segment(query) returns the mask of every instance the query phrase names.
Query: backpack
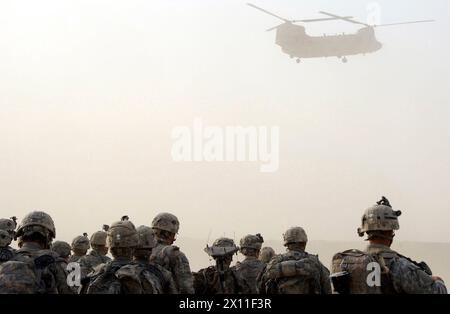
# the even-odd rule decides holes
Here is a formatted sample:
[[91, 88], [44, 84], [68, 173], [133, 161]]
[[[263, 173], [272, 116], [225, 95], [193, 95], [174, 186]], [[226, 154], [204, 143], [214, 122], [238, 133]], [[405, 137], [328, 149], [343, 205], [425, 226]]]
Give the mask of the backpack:
[[321, 267], [317, 257], [309, 254], [296, 252], [294, 255], [285, 255], [280, 258], [277, 258], [270, 263], [266, 269], [265, 275], [269, 279], [266, 283], [266, 287], [265, 288], [267, 293], [282, 294], [321, 294], [321, 283], [320, 279]]
[[49, 292], [56, 292], [49, 289], [54, 286], [55, 288], [54, 279], [47, 268], [56, 261], [51, 254], [44, 254], [46, 253], [33, 257], [27, 257], [24, 259], [10, 260], [0, 265], [0, 294], [41, 294]]
[[[388, 265], [395, 256], [395, 253], [372, 254], [358, 250], [354, 249], [335, 254], [332, 260], [332, 274], [330, 277], [335, 291], [341, 294], [388, 294], [395, 293], [390, 276]], [[380, 267], [380, 285], [368, 285], [368, 278], [374, 270], [369, 263], [377, 263]]]
[[85, 280], [89, 280], [89, 283], [87, 284], [86, 293], [89, 294], [122, 294], [122, 289], [120, 281], [116, 276], [116, 272], [124, 265], [119, 265], [109, 263], [97, 270], [92, 276], [88, 276]]

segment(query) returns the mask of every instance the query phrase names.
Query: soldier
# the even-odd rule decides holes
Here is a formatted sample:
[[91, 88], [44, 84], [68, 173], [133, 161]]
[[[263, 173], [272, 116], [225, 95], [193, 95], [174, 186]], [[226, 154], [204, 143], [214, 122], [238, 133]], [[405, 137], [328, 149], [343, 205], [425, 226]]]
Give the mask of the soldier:
[[283, 234], [284, 244], [287, 248], [287, 253], [277, 255], [271, 259], [265, 270], [260, 275], [258, 279], [258, 289], [260, 293], [265, 294], [327, 294], [331, 293], [331, 287], [329, 279], [329, 271], [319, 260], [317, 255], [312, 255], [306, 252], [305, 250], [308, 239], [304, 229], [300, 227], [292, 227]]
[[73, 255], [70, 257], [69, 262], [78, 262], [81, 257], [85, 256], [90, 246], [89, 238], [88, 237], [87, 233], [83, 233], [83, 235], [75, 237], [72, 242], [72, 247]]
[[260, 252], [259, 259], [260, 260], [266, 264], [268, 264], [271, 259], [276, 255], [274, 249], [270, 247], [263, 247]]
[[448, 293], [442, 279], [433, 275], [430, 269], [424, 262], [418, 263], [390, 249], [395, 235], [394, 231], [399, 229], [398, 217], [401, 215], [401, 211], [393, 210], [388, 200], [384, 196], [377, 204], [367, 209], [362, 218], [362, 225], [358, 230], [358, 235], [362, 237], [367, 234], [368, 245], [365, 251], [349, 250], [336, 254], [332, 261], [332, 281], [335, 292], [343, 294], [442, 294]]
[[247, 282], [250, 288], [249, 293], [257, 294], [257, 288], [256, 279], [260, 272], [265, 268], [266, 264], [258, 259], [263, 241], [263, 237], [259, 234], [254, 235], [247, 235], [240, 240], [240, 251], [246, 258], [241, 262], [237, 262], [234, 268]]
[[88, 275], [82, 282], [81, 294], [142, 294], [159, 293], [158, 288], [154, 281], [155, 277], [149, 277], [147, 273], [143, 272], [140, 264], [133, 262], [134, 251], [139, 246], [139, 237], [134, 225], [127, 216], [123, 216], [121, 221], [112, 224], [107, 233], [107, 242], [114, 260], [98, 265], [93, 272]]
[[204, 251], [209, 255], [214, 258], [216, 265], [200, 270], [196, 273], [194, 273], [194, 285], [196, 294], [243, 294], [250, 293], [250, 288], [248, 284], [234, 268], [230, 268], [232, 257], [239, 249], [232, 239], [224, 238], [219, 238], [213, 243], [212, 247], [207, 246]]
[[29, 293], [33, 294], [38, 293], [72, 293], [66, 282], [67, 273], [57, 261], [58, 255], [49, 249], [56, 232], [53, 220], [46, 212], [35, 211], [25, 216], [18, 227], [16, 235], [19, 239], [18, 244], [19, 248], [16, 252], [14, 258], [0, 266], [0, 293], [9, 293], [18, 294]]
[[185, 294], [194, 294], [193, 277], [190, 268], [189, 262], [185, 254], [181, 252], [177, 246], [171, 245], [175, 242], [179, 227], [179, 222], [176, 216], [169, 213], [160, 213], [152, 220], [152, 228], [154, 231], [157, 244], [152, 253], [150, 260], [170, 271], [174, 279], [178, 293]]
[[150, 227], [141, 225], [137, 228], [138, 240], [138, 245], [134, 251], [134, 264], [136, 268], [135, 272], [144, 277], [153, 284], [149, 285], [143, 285], [144, 293], [171, 294], [177, 294], [177, 289], [171, 273], [163, 267], [152, 262], [150, 262], [150, 257], [153, 249], [156, 245], [156, 242], [154, 238], [153, 231]]
[[12, 217], [11, 219], [0, 219], [0, 264], [1, 264], [13, 258], [15, 251], [10, 245], [15, 236], [16, 221], [16, 217]]
[[97, 266], [94, 271], [82, 279], [82, 286], [80, 290], [80, 294], [130, 294], [141, 293], [134, 279], [130, 279], [129, 272], [121, 271], [123, 267], [132, 263], [133, 251], [138, 242], [138, 238], [135, 227], [127, 216], [123, 216], [121, 220], [112, 224], [107, 233], [107, 242], [114, 260]]
[[112, 260], [106, 255], [109, 251], [106, 241], [107, 237], [108, 225], [103, 225], [103, 230], [93, 233], [90, 240], [91, 251], [86, 255], [80, 257], [78, 261], [80, 265], [81, 269], [81, 273], [82, 279], [95, 269], [97, 265], [106, 263]]
[[62, 241], [54, 241], [51, 246], [51, 250], [57, 253], [59, 257], [59, 261], [61, 262], [64, 269], [66, 269], [71, 253], [71, 247], [69, 243]]

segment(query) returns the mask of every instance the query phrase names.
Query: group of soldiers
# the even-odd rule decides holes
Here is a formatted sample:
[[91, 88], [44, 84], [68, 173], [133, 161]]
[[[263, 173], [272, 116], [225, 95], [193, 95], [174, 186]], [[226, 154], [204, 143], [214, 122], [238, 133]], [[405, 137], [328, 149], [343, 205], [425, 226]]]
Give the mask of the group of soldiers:
[[[260, 234], [244, 236], [237, 247], [232, 239], [223, 237], [216, 240], [212, 245], [205, 248], [205, 252], [214, 259], [215, 265], [192, 273], [187, 256], [174, 244], [180, 225], [177, 217], [169, 213], [160, 213], [153, 220], [151, 226], [135, 226], [126, 215], [110, 226], [104, 225], [103, 230], [93, 233], [89, 239], [86, 233], [76, 237], [71, 244], [61, 241], [55, 241], [56, 231], [52, 218], [44, 212], [34, 211], [25, 216], [17, 227], [15, 217], [8, 219], [0, 219], [0, 293], [22, 294], [26, 293], [91, 294], [328, 294], [332, 293], [347, 294], [446, 294], [447, 290], [442, 279], [432, 274], [425, 262], [417, 263], [391, 249], [395, 230], [399, 229], [398, 217], [402, 213], [393, 209], [384, 196], [379, 202], [365, 211], [358, 232], [359, 236], [367, 235], [368, 247], [363, 251], [352, 249], [337, 253], [332, 260], [331, 272], [322, 264], [317, 255], [307, 253], [306, 248], [308, 240], [305, 230], [300, 227], [291, 227], [282, 235], [286, 252], [278, 255], [269, 247], [262, 247], [264, 240]], [[233, 257], [238, 252], [244, 255], [245, 259], [231, 266]], [[9, 247], [13, 240], [17, 240], [18, 250]], [[106, 255], [110, 252], [112, 260]]]

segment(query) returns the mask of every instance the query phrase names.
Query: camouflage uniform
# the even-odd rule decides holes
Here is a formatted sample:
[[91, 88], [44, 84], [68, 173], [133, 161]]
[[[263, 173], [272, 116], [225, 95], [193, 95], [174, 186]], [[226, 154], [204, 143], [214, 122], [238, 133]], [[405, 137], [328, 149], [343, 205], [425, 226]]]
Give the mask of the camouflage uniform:
[[148, 275], [148, 274], [141, 265], [132, 261], [133, 253], [134, 249], [138, 246], [138, 236], [135, 228], [125, 215], [121, 221], [114, 223], [108, 231], [108, 245], [114, 258], [113, 260], [98, 266], [84, 279], [83, 286], [80, 293], [95, 294], [140, 294], [159, 293], [163, 288], [157, 285], [154, 277]]
[[140, 226], [137, 228], [138, 238], [138, 245], [134, 252], [134, 263], [133, 261], [134, 272], [145, 278], [143, 287], [144, 293], [151, 294], [177, 294], [177, 289], [171, 273], [163, 267], [152, 262], [149, 259], [153, 249], [156, 245], [156, 242], [154, 238], [153, 231], [149, 226]]
[[81, 257], [85, 256], [90, 246], [90, 242], [88, 237], [86, 233], [85, 232], [82, 236], [78, 236], [73, 239], [72, 244], [72, 250], [74, 253], [69, 259], [68, 263], [74, 262], [78, 262]]
[[134, 261], [133, 264], [128, 266], [132, 272], [137, 274], [141, 277], [145, 278], [142, 285], [144, 294], [177, 294], [177, 289], [171, 273], [159, 265], [152, 263], [148, 263], [140, 261]]
[[82, 274], [81, 275], [83, 279], [88, 274], [93, 271], [95, 267], [101, 264], [104, 264], [112, 260], [107, 256], [108, 249], [106, 245], [107, 234], [106, 232], [109, 228], [109, 226], [103, 225], [105, 231], [98, 231], [91, 235], [90, 241], [91, 251], [86, 255], [81, 257], [78, 261], [80, 265]]
[[327, 294], [331, 293], [331, 285], [329, 279], [329, 270], [319, 261], [318, 256], [309, 254], [302, 249], [290, 249], [289, 246], [298, 243], [307, 243], [307, 237], [305, 231], [299, 227], [294, 227], [287, 230], [284, 236], [284, 243], [288, 248], [287, 253], [277, 255], [271, 259], [265, 270], [260, 275], [257, 280], [259, 292], [263, 294]]
[[261, 271], [265, 268], [266, 264], [258, 259], [258, 255], [261, 248], [263, 242], [263, 238], [258, 234], [256, 235], [248, 235], [241, 239], [240, 244], [240, 249], [241, 253], [246, 257], [242, 262], [237, 262], [233, 268], [239, 273], [241, 277], [245, 278], [248, 284], [250, 289], [250, 293], [254, 294], [258, 293], [256, 280]]
[[49, 215], [43, 212], [33, 212], [24, 217], [18, 228], [17, 233], [20, 249], [16, 251], [14, 258], [0, 266], [0, 293], [46, 293], [50, 294], [63, 293], [69, 294], [72, 292], [66, 282], [67, 274], [65, 270], [60, 264], [56, 262], [59, 257], [58, 254], [48, 249], [44, 249], [40, 244], [24, 239], [25, 236], [30, 237], [40, 235], [46, 242], [48, 248], [56, 233], [53, 221]]
[[[424, 262], [418, 263], [411, 260], [394, 251], [388, 246], [371, 242], [364, 251], [354, 250], [349, 250], [335, 254], [332, 261], [332, 280], [335, 292], [343, 294], [446, 294], [447, 290], [443, 281], [433, 279], [431, 271]], [[399, 229], [398, 217], [402, 211], [394, 211], [387, 199], [383, 197], [377, 204], [366, 210], [362, 218], [362, 225], [358, 230], [358, 234], [362, 237], [366, 232], [369, 241], [376, 239], [382, 239], [386, 242], [392, 243], [394, 235], [393, 231]], [[368, 280], [375, 274], [374, 269], [369, 263], [375, 263], [379, 268], [379, 281], [373, 283]]]
[[216, 260], [216, 266], [211, 266], [205, 269], [201, 269], [196, 273], [194, 273], [194, 285], [196, 294], [247, 294], [251, 292], [248, 284], [244, 278], [233, 268], [228, 267], [232, 260], [232, 255], [238, 251], [238, 247], [234, 243], [233, 239], [223, 238], [219, 238], [214, 243], [212, 247], [208, 247], [204, 250]]
[[94, 250], [91, 250], [88, 254], [79, 258], [78, 263], [80, 264], [82, 275], [80, 276], [84, 277], [87, 276], [90, 272], [94, 271], [95, 267], [101, 264], [104, 264], [111, 261], [111, 260], [112, 259], [107, 256], [101, 254]]
[[[172, 245], [170, 241], [156, 236], [157, 244], [155, 248], [153, 248], [151, 258], [150, 256], [150, 261], [163, 267], [171, 273], [175, 282], [178, 293], [185, 294], [194, 294], [193, 279], [188, 260], [184, 253], [176, 246]], [[157, 215], [152, 222], [152, 228], [155, 230], [160, 230], [174, 234], [178, 233], [179, 227], [179, 223], [177, 217], [168, 213], [162, 213]]]
[[61, 241], [54, 241], [51, 246], [51, 250], [57, 254], [58, 254], [57, 263], [59, 263], [63, 269], [67, 270], [68, 259], [69, 259], [71, 251], [71, 246], [67, 242]]

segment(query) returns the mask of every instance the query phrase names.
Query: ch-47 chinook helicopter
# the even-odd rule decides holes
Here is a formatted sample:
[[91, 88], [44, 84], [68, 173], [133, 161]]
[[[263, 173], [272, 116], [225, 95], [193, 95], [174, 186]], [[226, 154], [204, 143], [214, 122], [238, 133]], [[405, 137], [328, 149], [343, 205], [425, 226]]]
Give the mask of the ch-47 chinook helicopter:
[[[348, 62], [346, 56], [370, 53], [376, 52], [382, 48], [382, 44], [376, 39], [375, 32], [375, 27], [381, 27], [405, 24], [432, 22], [435, 20], [424, 20], [385, 24], [375, 25], [371, 25], [355, 20], [350, 16], [341, 16], [321, 11], [319, 13], [328, 16], [325, 18], [307, 19], [299, 20], [289, 20], [249, 3], [246, 3], [250, 6], [265, 13], [284, 21], [285, 22], [266, 31], [276, 30], [276, 44], [280, 46], [283, 52], [287, 54], [292, 58], [296, 58], [298, 64], [302, 58], [339, 57], [344, 63]], [[340, 20], [365, 26], [353, 34], [310, 36], [306, 34], [305, 27], [294, 23], [305, 23], [314, 22], [329, 21], [332, 20]]]

